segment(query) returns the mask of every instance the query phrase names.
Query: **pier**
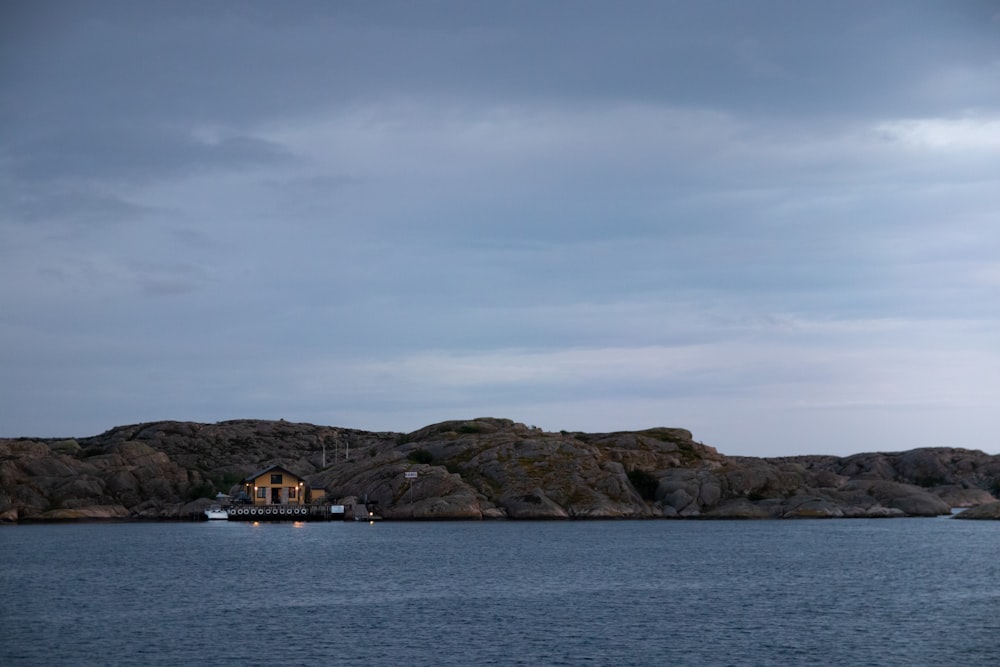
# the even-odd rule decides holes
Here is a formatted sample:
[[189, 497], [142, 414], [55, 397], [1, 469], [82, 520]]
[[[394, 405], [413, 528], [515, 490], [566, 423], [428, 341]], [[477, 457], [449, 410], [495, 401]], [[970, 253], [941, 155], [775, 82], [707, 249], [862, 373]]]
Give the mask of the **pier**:
[[277, 504], [275, 505], [236, 505], [225, 508], [228, 521], [319, 521], [342, 520], [344, 515], [331, 512], [331, 505], [297, 505]]

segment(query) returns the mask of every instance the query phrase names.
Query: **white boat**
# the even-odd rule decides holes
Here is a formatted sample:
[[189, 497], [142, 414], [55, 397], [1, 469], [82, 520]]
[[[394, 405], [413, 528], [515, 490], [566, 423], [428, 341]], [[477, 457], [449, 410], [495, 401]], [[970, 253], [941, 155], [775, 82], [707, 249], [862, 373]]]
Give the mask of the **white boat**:
[[204, 510], [204, 512], [208, 520], [228, 520], [229, 516], [227, 511], [218, 506], [214, 506]]

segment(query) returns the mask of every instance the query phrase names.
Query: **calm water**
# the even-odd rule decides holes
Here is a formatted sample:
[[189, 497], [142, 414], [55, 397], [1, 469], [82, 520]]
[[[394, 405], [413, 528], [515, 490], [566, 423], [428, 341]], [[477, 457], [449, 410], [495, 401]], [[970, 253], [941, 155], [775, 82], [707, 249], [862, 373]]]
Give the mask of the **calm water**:
[[0, 665], [158, 664], [527, 665], [1000, 665], [1000, 523], [935, 519], [899, 520], [720, 522], [416, 523], [245, 524], [238, 523], [17, 526], [0, 529], [0, 628]]

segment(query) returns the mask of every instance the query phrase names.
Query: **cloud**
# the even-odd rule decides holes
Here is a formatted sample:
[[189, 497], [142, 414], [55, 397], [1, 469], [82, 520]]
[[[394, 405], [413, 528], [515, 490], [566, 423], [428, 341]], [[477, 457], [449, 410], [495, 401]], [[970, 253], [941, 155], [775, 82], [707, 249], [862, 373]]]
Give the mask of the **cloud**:
[[715, 341], [694, 344], [536, 349], [487, 349], [460, 353], [445, 349], [358, 360], [339, 356], [331, 349], [326, 355], [304, 354], [296, 363], [278, 358], [244, 371], [261, 390], [239, 400], [268, 407], [269, 414], [295, 418], [318, 415], [333, 423], [407, 431], [441, 419], [505, 414], [555, 430], [614, 430], [660, 425], [684, 426], [694, 429], [697, 437], [731, 454], [784, 454], [884, 448], [903, 434], [907, 446], [950, 444], [966, 441], [991, 422], [981, 415], [996, 389], [1000, 357], [981, 353], [985, 342], [997, 334], [997, 322], [871, 321], [811, 321], [783, 319], [730, 324]]
[[136, 262], [132, 262], [126, 266], [130, 271], [129, 281], [135, 284], [145, 294], [153, 296], [167, 296], [183, 294], [197, 290], [210, 280], [203, 267], [189, 263]]
[[982, 7], [929, 2], [843, 3], [836, 11], [807, 4], [637, 3], [624, 13], [590, 2], [562, 5], [411, 4], [205, 6], [201, 3], [113, 3], [18, 7], [0, 24], [0, 126], [0, 363], [11, 374], [1, 426], [12, 433], [71, 432], [149, 418], [284, 417], [361, 427], [410, 429], [441, 419], [492, 413], [555, 428], [604, 430], [662, 424], [691, 427], [725, 451], [858, 447], [850, 433], [883, 434], [897, 444], [921, 438], [933, 414], [979, 446], [995, 424], [980, 399], [994, 391], [997, 278], [997, 128], [996, 28]]
[[244, 136], [235, 136], [209, 141], [169, 127], [124, 125], [119, 123], [105, 123], [77, 124], [70, 129], [53, 131], [40, 136], [13, 142], [9, 147], [7, 163], [9, 172], [14, 178], [30, 183], [60, 181], [78, 182], [129, 181], [157, 178], [199, 170], [224, 168], [229, 169], [274, 163], [288, 157], [281, 149], [259, 138]]
[[78, 239], [95, 230], [107, 231], [119, 225], [137, 224], [146, 221], [157, 213], [154, 208], [124, 198], [113, 193], [103, 192], [101, 188], [89, 188], [74, 186], [61, 186], [41, 188], [8, 186], [0, 186], [0, 193], [6, 194], [6, 206], [0, 203], [0, 212], [8, 226], [0, 230], [0, 238], [6, 238], [6, 247], [0, 247], [0, 256], [17, 252], [20, 239], [44, 237], [52, 242], [74, 238]]
[[959, 152], [974, 157], [984, 154], [996, 156], [1000, 148], [1000, 118], [977, 115], [971, 115], [958, 118], [929, 118], [888, 121], [877, 126], [876, 130], [890, 140], [906, 146], [937, 152]]

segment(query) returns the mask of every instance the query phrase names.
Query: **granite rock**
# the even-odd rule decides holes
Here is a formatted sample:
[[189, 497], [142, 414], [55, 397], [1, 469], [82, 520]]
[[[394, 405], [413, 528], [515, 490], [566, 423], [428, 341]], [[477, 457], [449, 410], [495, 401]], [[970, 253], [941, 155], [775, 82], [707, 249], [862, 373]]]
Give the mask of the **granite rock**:
[[190, 502], [237, 490], [241, 478], [267, 465], [278, 464], [305, 478], [311, 487], [326, 493], [326, 503], [357, 496], [386, 519], [782, 518], [930, 516], [948, 514], [951, 507], [991, 504], [1000, 485], [1000, 457], [977, 451], [937, 447], [894, 453], [864, 453], [847, 457], [807, 456], [774, 458], [728, 457], [694, 439], [686, 429], [663, 428], [607, 433], [549, 432], [505, 419], [483, 418], [436, 423], [408, 434], [364, 431], [279, 421], [241, 420], [216, 423], [160, 422], [117, 427], [97, 436], [66, 439], [0, 439], [0, 521], [183, 518], [195, 513]]

